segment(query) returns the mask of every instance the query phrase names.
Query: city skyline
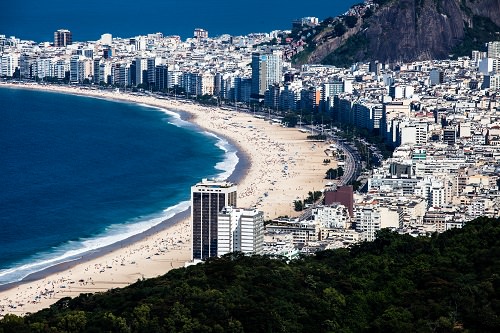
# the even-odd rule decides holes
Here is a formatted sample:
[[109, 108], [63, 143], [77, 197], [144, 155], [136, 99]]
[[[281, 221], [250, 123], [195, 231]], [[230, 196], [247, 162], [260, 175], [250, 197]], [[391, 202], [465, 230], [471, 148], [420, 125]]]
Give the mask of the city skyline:
[[0, 34], [13, 35], [23, 39], [41, 42], [53, 40], [53, 32], [59, 29], [67, 29], [73, 32], [74, 41], [97, 40], [101, 34], [110, 33], [117, 37], [127, 38], [143, 34], [160, 32], [166, 35], [179, 35], [184, 39], [192, 36], [193, 29], [200, 28], [207, 30], [211, 36], [224, 34], [239, 35], [277, 30], [290, 29], [292, 20], [305, 16], [317, 16], [324, 20], [323, 15], [334, 17], [344, 12], [357, 1], [352, 0], [335, 2], [323, 0], [315, 2], [314, 7], [304, 7], [303, 2], [294, 0], [272, 4], [262, 0], [253, 1], [252, 6], [241, 5], [232, 1], [221, 0], [215, 4], [197, 0], [186, 2], [178, 2], [173, 0], [148, 2], [148, 6], [140, 6], [133, 2], [114, 1], [100, 2], [92, 0], [86, 2], [86, 6], [76, 5], [60, 0], [52, 0], [41, 3], [33, 0], [27, 0], [22, 3], [10, 1], [2, 5], [0, 12]]

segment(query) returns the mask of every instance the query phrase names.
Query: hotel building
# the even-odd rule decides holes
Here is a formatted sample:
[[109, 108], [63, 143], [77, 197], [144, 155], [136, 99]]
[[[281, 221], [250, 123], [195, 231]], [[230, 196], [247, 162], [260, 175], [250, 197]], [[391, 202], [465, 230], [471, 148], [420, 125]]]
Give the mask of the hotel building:
[[191, 191], [192, 242], [192, 260], [203, 260], [207, 258], [217, 256], [218, 240], [218, 216], [224, 207], [231, 206], [236, 207], [237, 193], [237, 186], [229, 182], [203, 179], [202, 182], [192, 186]]

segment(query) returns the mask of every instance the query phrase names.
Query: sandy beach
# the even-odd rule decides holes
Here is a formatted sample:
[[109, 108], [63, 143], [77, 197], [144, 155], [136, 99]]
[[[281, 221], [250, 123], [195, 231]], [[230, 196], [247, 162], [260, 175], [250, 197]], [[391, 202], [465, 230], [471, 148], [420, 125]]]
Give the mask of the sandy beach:
[[[189, 121], [206, 130], [226, 138], [237, 146], [248, 160], [248, 167], [243, 176], [238, 182], [238, 207], [250, 207], [254, 206], [263, 211], [266, 220], [282, 216], [294, 216], [298, 215], [293, 208], [293, 200], [306, 198], [309, 191], [317, 191], [323, 189], [328, 180], [324, 179], [326, 171], [336, 164], [323, 165], [327, 143], [306, 141], [307, 134], [295, 128], [285, 128], [278, 124], [255, 117], [249, 113], [231, 111], [168, 99], [160, 99], [150, 96], [138, 96], [115, 91], [89, 90], [76, 87], [58, 86], [22, 85], [27, 89], [39, 89], [150, 105], [171, 111], [185, 112], [190, 115]], [[170, 269], [181, 267], [190, 259], [190, 217], [180, 220], [138, 240], [130, 241], [107, 251], [102, 251], [102, 255], [60, 266], [56, 272], [32, 281], [19, 283], [10, 289], [0, 292], [0, 318], [7, 313], [22, 315], [48, 307], [63, 297], [73, 297], [83, 293], [93, 293], [126, 286], [140, 279], [154, 277], [165, 274]], [[0, 84], [0, 86], [21, 87], [17, 84]]]

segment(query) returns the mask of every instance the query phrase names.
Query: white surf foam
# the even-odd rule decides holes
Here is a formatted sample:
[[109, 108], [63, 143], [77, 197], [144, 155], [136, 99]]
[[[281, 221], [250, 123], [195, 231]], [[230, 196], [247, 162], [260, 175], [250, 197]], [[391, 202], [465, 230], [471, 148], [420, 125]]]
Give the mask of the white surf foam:
[[94, 252], [102, 248], [116, 243], [125, 240], [130, 237], [140, 234], [188, 209], [190, 205], [190, 201], [184, 201], [164, 210], [160, 215], [152, 216], [132, 222], [110, 225], [104, 233], [90, 238], [81, 239], [77, 241], [68, 241], [67, 243], [48, 252], [39, 254], [17, 265], [7, 269], [0, 270], [0, 285], [20, 281], [34, 273], [39, 272], [59, 264], [73, 261], [79, 259], [85, 254]]

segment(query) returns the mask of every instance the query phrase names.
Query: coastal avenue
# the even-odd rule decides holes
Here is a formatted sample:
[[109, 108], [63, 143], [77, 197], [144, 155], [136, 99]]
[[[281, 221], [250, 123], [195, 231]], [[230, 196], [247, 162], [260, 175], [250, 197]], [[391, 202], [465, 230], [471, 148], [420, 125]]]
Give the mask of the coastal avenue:
[[[345, 157], [344, 162], [344, 174], [340, 178], [336, 186], [344, 186], [357, 179], [361, 172], [361, 159], [359, 154], [356, 149], [351, 146], [343, 141], [339, 141], [337, 137], [331, 133], [322, 133], [325, 134], [327, 139], [331, 140], [335, 140], [338, 147], [342, 149]], [[312, 214], [312, 210], [317, 204], [317, 202], [322, 202], [324, 195], [316, 202], [316, 203], [305, 209], [299, 217], [299, 221], [307, 220]], [[302, 125], [309, 131], [313, 132], [313, 127], [308, 125]]]
[[[328, 140], [334, 140], [339, 148], [342, 149], [345, 156], [344, 174], [340, 178], [337, 184], [339, 186], [346, 185], [353, 181], [355, 181], [361, 172], [361, 158], [359, 154], [356, 149], [349, 144], [339, 140], [336, 136], [331, 133], [323, 132], [327, 139]], [[306, 129], [312, 132], [313, 131], [313, 127], [309, 125], [303, 125]]]

